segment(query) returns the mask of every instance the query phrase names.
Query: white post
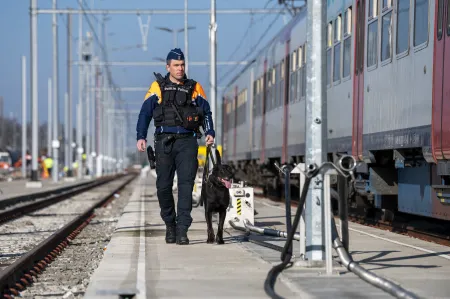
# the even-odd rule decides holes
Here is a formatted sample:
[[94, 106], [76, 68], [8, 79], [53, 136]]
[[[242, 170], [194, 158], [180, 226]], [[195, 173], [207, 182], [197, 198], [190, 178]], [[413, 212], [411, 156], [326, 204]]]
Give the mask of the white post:
[[329, 170], [324, 175], [324, 224], [325, 230], [324, 228], [325, 234], [325, 249], [326, 271], [327, 275], [332, 275], [332, 242], [331, 223], [331, 219], [332, 215], [331, 210], [331, 204], [330, 183], [331, 181], [330, 176], [333, 174], [337, 174], [337, 172], [333, 170]]
[[32, 149], [31, 153], [32, 157], [32, 163], [31, 180], [34, 184], [31, 186], [36, 187], [42, 187], [42, 182], [36, 183], [39, 181], [38, 176], [38, 129], [39, 125], [38, 112], [38, 71], [37, 36], [37, 0], [31, 0], [31, 31], [30, 29], [31, 37], [31, 79], [32, 99], [31, 103], [32, 117]]
[[27, 162], [26, 158], [27, 136], [27, 124], [26, 113], [27, 107], [26, 74], [26, 57], [22, 55], [22, 177], [26, 179], [26, 162]]
[[210, 98], [212, 117], [215, 122], [216, 120], [216, 97], [217, 93], [216, 78], [216, 32], [217, 27], [216, 20], [216, 0], [211, 0], [211, 12], [210, 35], [210, 92], [211, 94]]
[[[52, 26], [53, 34], [53, 133], [52, 137], [53, 141], [52, 143], [53, 151], [53, 161], [52, 176], [54, 182], [58, 182], [59, 166], [59, 146], [58, 133], [59, 119], [58, 117], [59, 113], [58, 109], [59, 105], [58, 82], [58, 38], [57, 15], [53, 12], [53, 22]], [[56, 0], [53, 0], [53, 9], [56, 9]]]
[[52, 134], [52, 81], [50, 77], [48, 80], [48, 113], [47, 132], [47, 156], [51, 156]]

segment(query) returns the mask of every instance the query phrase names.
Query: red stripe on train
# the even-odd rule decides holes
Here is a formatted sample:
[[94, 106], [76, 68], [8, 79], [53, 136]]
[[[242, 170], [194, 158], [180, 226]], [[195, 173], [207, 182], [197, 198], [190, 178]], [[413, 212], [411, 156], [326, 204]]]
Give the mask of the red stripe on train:
[[266, 92], [267, 80], [266, 82], [267, 76], [266, 77], [267, 67], [267, 60], [265, 60], [264, 63], [264, 77], [263, 82], [264, 82], [263, 86], [263, 90], [262, 111], [262, 120], [261, 141], [261, 147], [260, 158], [260, 162], [263, 163], [265, 159], [265, 138], [266, 126], [265, 122], [266, 102], [266, 96], [267, 98]]
[[354, 63], [353, 99], [352, 144], [352, 154], [356, 159], [358, 158], [362, 160], [363, 148], [363, 120], [364, 88], [364, 52], [365, 8], [365, 0], [356, 0], [356, 15], [354, 27], [354, 31], [356, 34], [354, 49], [355, 56]]

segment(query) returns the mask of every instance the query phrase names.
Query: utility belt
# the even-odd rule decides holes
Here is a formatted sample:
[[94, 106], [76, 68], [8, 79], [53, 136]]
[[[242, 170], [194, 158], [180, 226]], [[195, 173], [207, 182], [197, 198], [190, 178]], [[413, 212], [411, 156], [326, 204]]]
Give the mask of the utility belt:
[[155, 134], [154, 138], [155, 142], [162, 142], [163, 150], [165, 154], [169, 154], [171, 152], [174, 142], [178, 139], [184, 139], [188, 138], [197, 139], [196, 133], [192, 132], [193, 133], [165, 133]]
[[196, 135], [197, 134], [193, 132], [191, 133], [156, 133], [154, 136], [154, 140], [157, 141], [163, 141], [164, 139], [164, 143], [167, 143], [171, 141], [175, 141], [177, 139], [193, 138], [197, 138]]

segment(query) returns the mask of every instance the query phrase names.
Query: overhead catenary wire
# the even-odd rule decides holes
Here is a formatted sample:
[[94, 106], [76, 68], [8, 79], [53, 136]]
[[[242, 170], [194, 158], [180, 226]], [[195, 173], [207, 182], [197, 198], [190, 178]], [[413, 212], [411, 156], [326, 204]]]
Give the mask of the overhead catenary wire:
[[[257, 43], [253, 47], [256, 49], [262, 41], [266, 36], [268, 31], [272, 28], [275, 23], [279, 18], [284, 11], [286, 9], [283, 9], [277, 14], [275, 18], [264, 31], [260, 37]], [[236, 64], [233, 68], [221, 77], [219, 78], [218, 82], [222, 81], [235, 71], [239, 66], [239, 64]], [[240, 59], [240, 61], [243, 61], [247, 59], [250, 55], [254, 53], [254, 51], [248, 52], [245, 56]]]

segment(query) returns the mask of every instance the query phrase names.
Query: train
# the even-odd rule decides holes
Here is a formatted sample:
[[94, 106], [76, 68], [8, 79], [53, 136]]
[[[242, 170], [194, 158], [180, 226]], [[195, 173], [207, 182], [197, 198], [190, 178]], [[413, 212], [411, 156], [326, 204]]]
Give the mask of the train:
[[[326, 120], [326, 161], [334, 162], [342, 155], [352, 155], [357, 161], [355, 181], [346, 187], [353, 187], [349, 200], [352, 207], [360, 207], [367, 212], [375, 210], [388, 220], [398, 214], [416, 215], [450, 221], [450, 2], [441, 0], [331, 0], [327, 2], [326, 47]], [[222, 132], [223, 161], [230, 164], [239, 178], [263, 189], [265, 193], [283, 197], [283, 178], [274, 163], [293, 166], [305, 162], [305, 129], [306, 66], [311, 61], [307, 48], [307, 11], [305, 7], [271, 39], [225, 87], [222, 104]], [[293, 184], [298, 187], [299, 181], [293, 179]]]

